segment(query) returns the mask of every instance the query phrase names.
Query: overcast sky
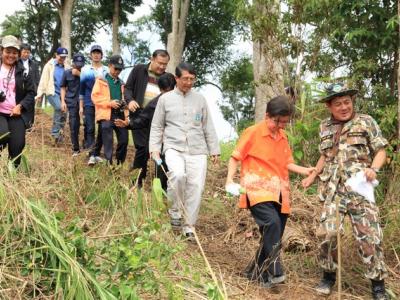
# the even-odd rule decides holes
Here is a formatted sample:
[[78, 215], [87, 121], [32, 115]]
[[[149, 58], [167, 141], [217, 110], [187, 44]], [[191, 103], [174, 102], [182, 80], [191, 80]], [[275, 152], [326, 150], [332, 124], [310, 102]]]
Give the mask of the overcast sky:
[[[224, 120], [217, 103], [222, 97], [220, 91], [215, 87], [211, 85], [207, 85], [198, 90], [206, 97], [206, 98], [211, 111], [213, 120], [220, 140], [227, 140], [236, 137], [236, 133], [226, 120]], [[5, 19], [6, 15], [12, 15], [15, 11], [23, 9], [23, 3], [20, 1], [8, 1], [8, 4], [4, 4], [5, 0], [1, 0], [2, 4], [0, 11], [0, 25]], [[148, 15], [151, 10], [150, 6], [154, 6], [155, 0], [144, 0], [142, 5], [138, 7], [131, 20], [133, 20], [144, 15]], [[111, 36], [104, 31], [100, 31], [97, 36], [96, 42], [103, 46], [104, 50], [111, 50], [112, 47], [111, 42]], [[146, 38], [151, 41], [150, 48], [151, 51], [163, 47], [157, 35], [153, 33], [147, 32], [140, 38]], [[245, 45], [244, 44], [237, 47], [239, 49], [247, 48], [247, 52], [251, 50], [249, 44]], [[215, 78], [214, 82], [217, 82]]]

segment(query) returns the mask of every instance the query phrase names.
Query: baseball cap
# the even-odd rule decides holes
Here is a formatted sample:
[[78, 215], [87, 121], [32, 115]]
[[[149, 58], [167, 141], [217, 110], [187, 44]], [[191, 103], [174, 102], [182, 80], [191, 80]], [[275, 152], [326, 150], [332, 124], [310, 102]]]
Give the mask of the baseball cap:
[[98, 51], [102, 53], [103, 55], [103, 51], [101, 46], [96, 44], [94, 46], [93, 44], [90, 50], [90, 54], [91, 53], [94, 51]]
[[76, 55], [75, 53], [72, 60], [75, 66], [78, 67], [83, 67], [85, 63], [85, 59], [84, 55], [80, 53], [76, 53]]
[[115, 65], [113, 66], [117, 69], [123, 69], [124, 67], [124, 62], [121, 56], [122, 55], [114, 55], [112, 56], [111, 56], [109, 60], [109, 64]]
[[17, 48], [15, 49], [20, 50], [20, 42], [16, 37], [11, 35], [7, 35], [2, 38], [2, 47], [5, 48], [10, 48], [8, 47]]
[[68, 56], [68, 50], [66, 48], [60, 47], [56, 50], [56, 52], [59, 56], [64, 57]]

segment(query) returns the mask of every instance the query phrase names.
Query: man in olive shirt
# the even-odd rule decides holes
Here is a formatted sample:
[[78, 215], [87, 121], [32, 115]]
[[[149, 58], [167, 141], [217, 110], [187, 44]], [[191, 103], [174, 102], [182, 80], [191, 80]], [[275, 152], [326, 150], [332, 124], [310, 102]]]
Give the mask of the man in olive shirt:
[[197, 220], [200, 207], [202, 193], [204, 188], [207, 168], [207, 155], [211, 155], [213, 162], [217, 163], [220, 150], [217, 136], [205, 98], [200, 93], [191, 90], [196, 78], [195, 70], [190, 64], [183, 62], [177, 66], [175, 74], [177, 84], [175, 89], [162, 95], [159, 99], [152, 122], [150, 134], [149, 150], [157, 164], [161, 164], [160, 154], [161, 148], [165, 155], [165, 159], [169, 172], [168, 194], [173, 201], [172, 206], [169, 210], [172, 225], [179, 228], [182, 224], [182, 216], [184, 217], [183, 228], [183, 234], [192, 241], [194, 237], [194, 227]]

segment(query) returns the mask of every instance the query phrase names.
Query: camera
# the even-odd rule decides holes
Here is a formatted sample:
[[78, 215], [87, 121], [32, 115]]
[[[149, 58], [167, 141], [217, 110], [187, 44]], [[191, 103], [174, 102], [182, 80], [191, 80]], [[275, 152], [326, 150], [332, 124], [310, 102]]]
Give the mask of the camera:
[[5, 95], [4, 91], [0, 90], [0, 102], [4, 102], [6, 99], [6, 93]]

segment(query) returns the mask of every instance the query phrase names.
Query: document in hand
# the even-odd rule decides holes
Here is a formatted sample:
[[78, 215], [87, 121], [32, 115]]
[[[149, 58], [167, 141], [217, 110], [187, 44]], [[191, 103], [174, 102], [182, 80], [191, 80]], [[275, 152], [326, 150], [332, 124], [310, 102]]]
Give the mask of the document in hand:
[[373, 203], [375, 203], [374, 193], [374, 189], [379, 183], [376, 179], [371, 182], [366, 180], [366, 179], [365, 175], [363, 171], [360, 171], [346, 181], [346, 184], [351, 187], [352, 190], [357, 193], [363, 196], [369, 201]]

